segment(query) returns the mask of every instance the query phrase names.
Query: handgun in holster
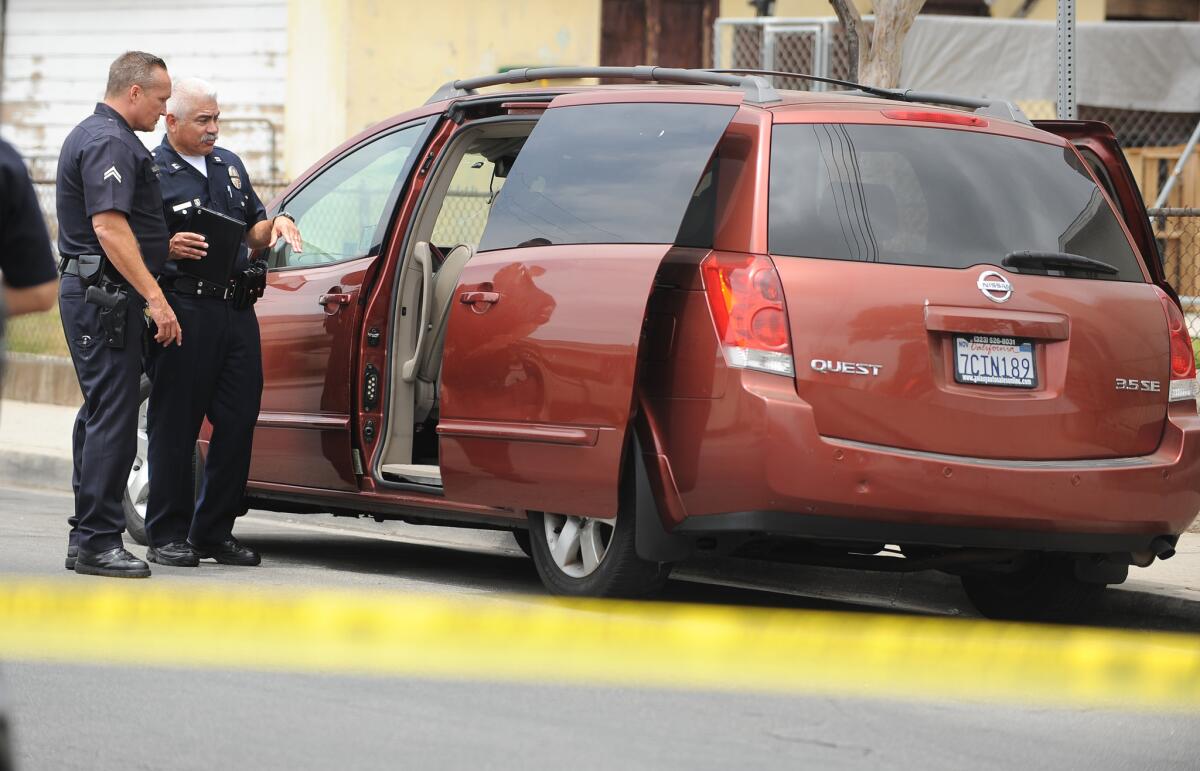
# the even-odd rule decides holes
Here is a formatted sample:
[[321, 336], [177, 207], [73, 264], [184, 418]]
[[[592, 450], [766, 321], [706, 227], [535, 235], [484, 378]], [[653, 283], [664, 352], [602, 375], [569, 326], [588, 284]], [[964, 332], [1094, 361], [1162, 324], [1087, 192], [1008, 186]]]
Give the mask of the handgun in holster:
[[230, 283], [232, 289], [231, 304], [234, 309], [241, 310], [249, 308], [265, 293], [267, 267], [264, 261], [255, 260], [245, 269], [237, 274]]
[[126, 326], [127, 310], [129, 300], [127, 291], [118, 285], [101, 281], [99, 284], [88, 286], [85, 292], [85, 302], [100, 307], [99, 320], [104, 333], [105, 343], [109, 348], [121, 349], [125, 347], [127, 330]]

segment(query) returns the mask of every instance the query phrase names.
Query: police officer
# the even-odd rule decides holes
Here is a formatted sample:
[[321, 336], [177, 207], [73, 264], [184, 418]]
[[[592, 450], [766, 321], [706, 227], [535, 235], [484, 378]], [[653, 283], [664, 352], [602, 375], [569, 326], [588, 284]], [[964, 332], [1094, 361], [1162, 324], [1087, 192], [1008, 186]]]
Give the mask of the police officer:
[[53, 306], [57, 291], [57, 277], [47, 231], [30, 178], [20, 157], [12, 146], [0, 139], [0, 273], [3, 289], [2, 297], [4, 312], [0, 312], [0, 330], [5, 315], [12, 316], [47, 310]]
[[[163, 193], [163, 209], [172, 234], [169, 261], [160, 283], [189, 335], [186, 346], [153, 351], [146, 363], [152, 383], [148, 414], [150, 485], [146, 519], [148, 561], [177, 566], [194, 566], [204, 557], [229, 565], [258, 565], [261, 555], [233, 538], [234, 517], [244, 512], [243, 497], [249, 470], [253, 433], [259, 409], [263, 379], [258, 323], [252, 305], [265, 283], [265, 263], [249, 260], [249, 250], [272, 246], [281, 237], [300, 252], [301, 236], [288, 214], [269, 219], [240, 157], [216, 144], [220, 127], [216, 90], [199, 78], [178, 81], [167, 107], [167, 133], [154, 153]], [[188, 230], [188, 221], [199, 206], [211, 209], [244, 223], [246, 230], [228, 286], [215, 285], [178, 271], [177, 261], [204, 257], [208, 246], [202, 235]], [[190, 461], [202, 422], [206, 415], [213, 427], [199, 499], [194, 501]]]
[[155, 340], [163, 346], [182, 343], [182, 328], [154, 278], [166, 261], [169, 237], [163, 215], [161, 194], [150, 153], [133, 132], [153, 130], [172, 91], [164, 60], [149, 53], [133, 51], [120, 55], [110, 67], [104, 101], [67, 136], [60, 154], [57, 177], [57, 205], [62, 278], [58, 300], [64, 329], [84, 399], [75, 422], [73, 440], [75, 511], [71, 518], [67, 565], [80, 574], [122, 577], [149, 577], [149, 566], [123, 549], [123, 490], [135, 455], [144, 317], [156, 323]]
[[[46, 228], [30, 178], [19, 155], [8, 143], [0, 140], [0, 287], [0, 349], [3, 344], [5, 317], [46, 310], [53, 306], [57, 291], [57, 277]], [[0, 381], [2, 381], [4, 360], [0, 355]]]

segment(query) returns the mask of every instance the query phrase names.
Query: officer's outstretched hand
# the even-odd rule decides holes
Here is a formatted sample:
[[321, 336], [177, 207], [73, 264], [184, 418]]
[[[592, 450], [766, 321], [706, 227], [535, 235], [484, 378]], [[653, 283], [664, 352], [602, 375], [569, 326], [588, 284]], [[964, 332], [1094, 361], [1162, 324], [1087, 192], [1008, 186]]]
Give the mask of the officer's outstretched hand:
[[206, 255], [207, 243], [202, 235], [190, 232], [180, 232], [172, 236], [169, 243], [169, 257], [174, 260], [189, 259], [200, 259]]
[[161, 296], [147, 303], [147, 310], [156, 327], [155, 340], [165, 346], [169, 346], [172, 342], [178, 345], [182, 345], [182, 329], [173, 310], [164, 297]]
[[284, 216], [276, 216], [272, 222], [270, 240], [267, 248], [273, 248], [279, 238], [283, 238], [295, 253], [301, 253], [303, 241], [299, 229], [292, 220]]

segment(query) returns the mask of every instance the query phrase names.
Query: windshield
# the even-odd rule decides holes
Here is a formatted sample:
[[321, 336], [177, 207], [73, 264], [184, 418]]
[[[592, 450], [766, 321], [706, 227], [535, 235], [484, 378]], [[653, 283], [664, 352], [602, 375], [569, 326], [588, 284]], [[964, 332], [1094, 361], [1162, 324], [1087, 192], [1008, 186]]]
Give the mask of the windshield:
[[791, 124], [774, 128], [771, 169], [769, 243], [772, 254], [963, 269], [981, 263], [999, 264], [1010, 253], [1027, 251], [1076, 254], [1115, 266], [1116, 274], [1029, 265], [1019, 271], [1144, 282], [1136, 255], [1110, 206], [1071, 148], [969, 131], [911, 127], [833, 124]]

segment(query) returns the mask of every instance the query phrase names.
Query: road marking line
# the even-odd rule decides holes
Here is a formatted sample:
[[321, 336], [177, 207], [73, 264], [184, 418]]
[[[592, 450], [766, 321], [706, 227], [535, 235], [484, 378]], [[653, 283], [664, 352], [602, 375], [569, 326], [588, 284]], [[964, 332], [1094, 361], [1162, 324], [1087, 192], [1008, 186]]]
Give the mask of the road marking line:
[[821, 693], [880, 697], [1178, 709], [1200, 709], [1200, 636], [881, 615], [643, 603], [522, 598], [523, 602], [378, 593], [322, 591], [286, 593], [74, 580], [13, 581], [0, 585], [0, 657], [21, 660], [357, 674], [798, 693]]

